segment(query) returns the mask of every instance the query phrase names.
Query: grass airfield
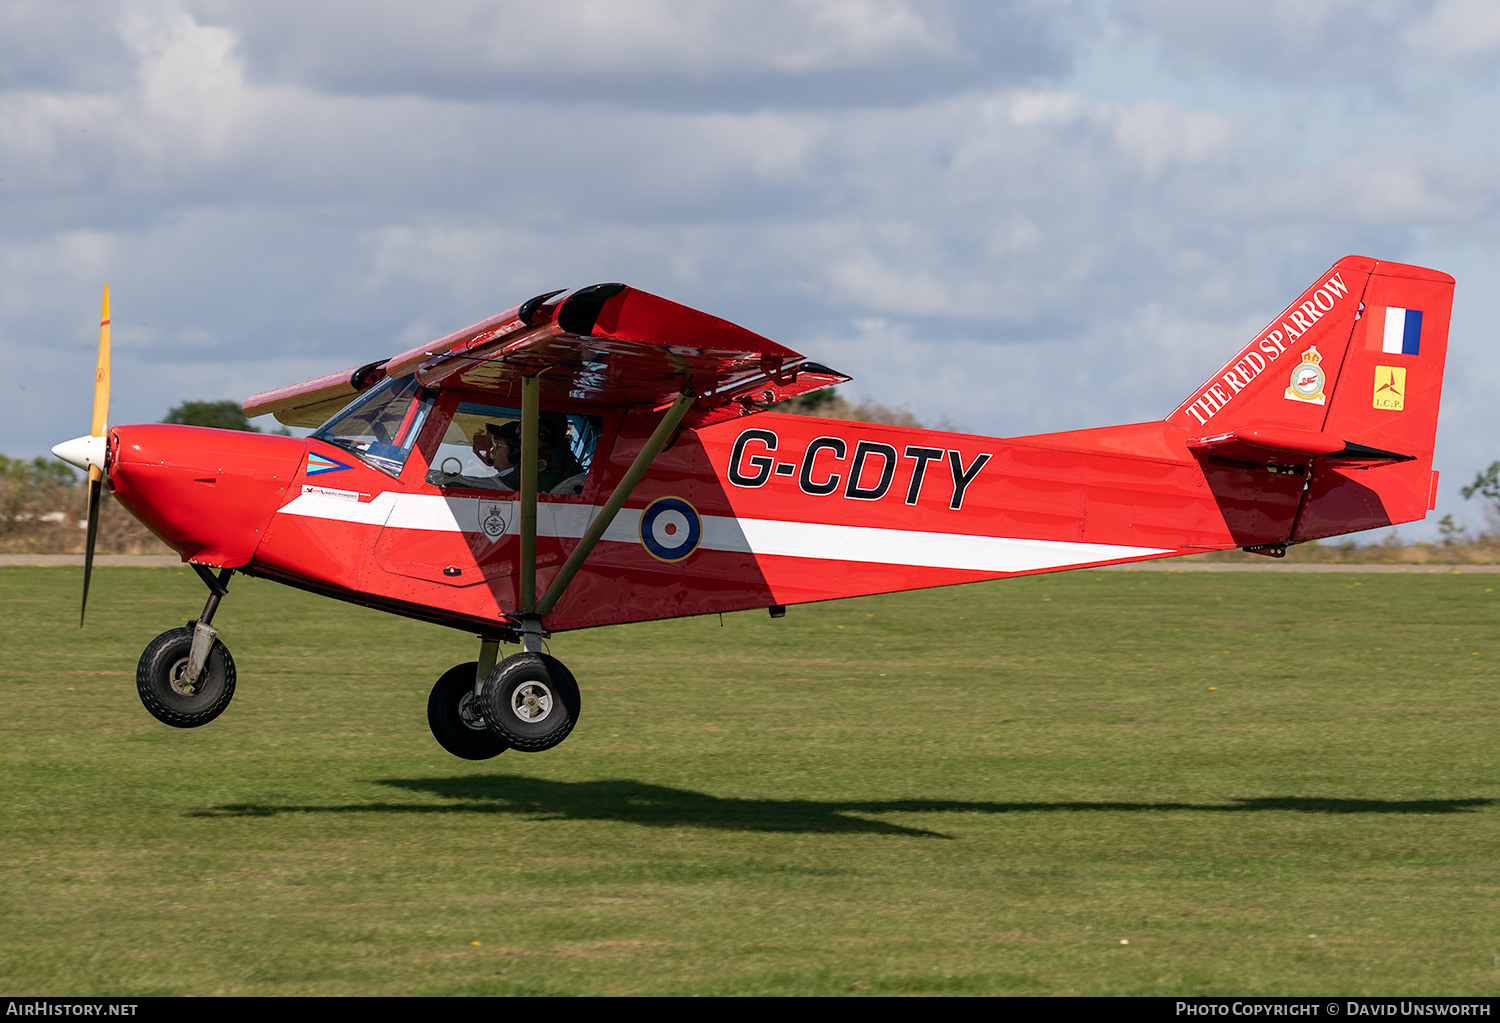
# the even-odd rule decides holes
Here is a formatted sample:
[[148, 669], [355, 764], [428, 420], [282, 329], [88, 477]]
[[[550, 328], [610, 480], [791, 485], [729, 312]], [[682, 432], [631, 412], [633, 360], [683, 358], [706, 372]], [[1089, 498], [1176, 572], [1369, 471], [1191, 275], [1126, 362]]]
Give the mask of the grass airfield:
[[137, 702], [133, 670], [146, 642], [201, 609], [203, 585], [182, 569], [96, 568], [87, 630], [75, 628], [81, 569], [1, 568], [0, 989], [15, 994], [1498, 994], [1500, 979], [1500, 576], [1085, 572], [793, 608], [783, 620], [746, 613], [561, 635], [550, 645], [583, 685], [581, 725], [559, 749], [471, 764], [446, 755], [427, 734], [424, 705], [433, 679], [478, 650], [471, 637], [236, 577], [216, 622], [239, 667], [239, 693], [220, 720], [193, 732], [158, 725]]

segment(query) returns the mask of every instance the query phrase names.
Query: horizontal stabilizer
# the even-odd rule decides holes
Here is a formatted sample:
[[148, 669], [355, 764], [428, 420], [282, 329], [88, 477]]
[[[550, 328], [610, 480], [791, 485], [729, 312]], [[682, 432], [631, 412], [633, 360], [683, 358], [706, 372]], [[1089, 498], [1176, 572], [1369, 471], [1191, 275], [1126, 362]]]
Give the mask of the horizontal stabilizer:
[[1417, 457], [1355, 443], [1325, 432], [1273, 426], [1250, 426], [1207, 437], [1188, 439], [1187, 444], [1190, 450], [1223, 460], [1252, 465], [1309, 466], [1316, 460], [1332, 464], [1373, 464], [1409, 461]]

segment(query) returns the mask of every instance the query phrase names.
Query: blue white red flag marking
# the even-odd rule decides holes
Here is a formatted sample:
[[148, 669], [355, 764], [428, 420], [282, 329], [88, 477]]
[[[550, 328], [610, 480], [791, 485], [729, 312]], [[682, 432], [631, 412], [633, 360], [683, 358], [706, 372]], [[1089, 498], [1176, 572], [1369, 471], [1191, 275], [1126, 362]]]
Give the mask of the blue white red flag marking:
[[1419, 355], [1422, 318], [1421, 310], [1392, 307], [1377, 307], [1372, 314], [1372, 322], [1369, 329], [1369, 347], [1387, 354]]

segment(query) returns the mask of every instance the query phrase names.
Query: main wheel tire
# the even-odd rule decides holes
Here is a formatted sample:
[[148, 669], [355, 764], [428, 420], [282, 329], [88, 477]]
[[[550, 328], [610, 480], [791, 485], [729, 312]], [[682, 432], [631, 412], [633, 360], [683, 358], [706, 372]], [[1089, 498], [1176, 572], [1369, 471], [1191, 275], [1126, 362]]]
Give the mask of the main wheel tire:
[[137, 679], [138, 693], [146, 709], [161, 722], [177, 728], [194, 728], [208, 723], [221, 714], [233, 697], [236, 684], [236, 669], [231, 655], [222, 642], [215, 640], [202, 673], [194, 687], [185, 686], [182, 682], [193, 640], [193, 628], [187, 627], [167, 631], [155, 638], [145, 649], [138, 664]]
[[573, 729], [579, 717], [581, 698], [577, 684], [569, 670], [559, 661], [548, 655], [528, 652], [513, 655], [499, 663], [485, 681], [481, 695], [486, 723], [512, 747], [521, 752], [539, 752], [560, 744]]
[[474, 696], [477, 661], [456, 666], [441, 676], [432, 689], [427, 706], [428, 722], [434, 738], [449, 753], [468, 760], [486, 760], [503, 753], [508, 747], [504, 739], [488, 727], [478, 700]]

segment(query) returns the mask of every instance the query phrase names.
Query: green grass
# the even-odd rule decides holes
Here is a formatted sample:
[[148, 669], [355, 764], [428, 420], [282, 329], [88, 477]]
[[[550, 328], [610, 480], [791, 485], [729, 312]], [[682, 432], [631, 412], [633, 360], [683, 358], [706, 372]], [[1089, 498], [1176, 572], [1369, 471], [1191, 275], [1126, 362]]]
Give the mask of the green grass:
[[0, 569], [0, 771], [0, 990], [20, 994], [885, 994], [1499, 993], [1500, 979], [1500, 580], [1490, 576], [1081, 573], [793, 608], [783, 620], [745, 613], [564, 635], [551, 643], [585, 690], [581, 725], [559, 749], [471, 764], [446, 755], [427, 734], [424, 702], [433, 679], [478, 650], [473, 639], [239, 577], [216, 620], [239, 665], [240, 691], [224, 717], [199, 731], [174, 731], [149, 718], [133, 692], [134, 662], [152, 636], [197, 614], [204, 590], [192, 574], [173, 569], [97, 569], [87, 630], [76, 630], [79, 569]]

